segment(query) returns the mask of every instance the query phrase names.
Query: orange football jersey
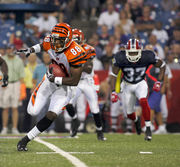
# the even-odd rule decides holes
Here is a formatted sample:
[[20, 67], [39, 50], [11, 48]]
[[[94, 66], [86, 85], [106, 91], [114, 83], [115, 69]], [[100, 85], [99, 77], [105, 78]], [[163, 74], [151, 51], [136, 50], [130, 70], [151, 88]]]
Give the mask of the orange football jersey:
[[49, 55], [52, 60], [52, 62], [56, 62], [54, 63], [58, 64], [62, 66], [63, 64], [65, 68], [67, 71], [69, 75], [70, 73], [70, 66], [76, 67], [80, 66], [86, 62], [87, 60], [87, 55], [84, 49], [78, 44], [74, 41], [72, 41], [71, 45], [66, 49], [62, 52], [59, 53], [55, 52], [54, 47], [51, 45], [50, 38], [48, 35], [44, 40], [42, 44], [43, 48], [44, 51], [48, 52]]
[[95, 48], [85, 43], [86, 44], [83, 44], [81, 45], [86, 52], [86, 59], [91, 59], [95, 57], [96, 55]]

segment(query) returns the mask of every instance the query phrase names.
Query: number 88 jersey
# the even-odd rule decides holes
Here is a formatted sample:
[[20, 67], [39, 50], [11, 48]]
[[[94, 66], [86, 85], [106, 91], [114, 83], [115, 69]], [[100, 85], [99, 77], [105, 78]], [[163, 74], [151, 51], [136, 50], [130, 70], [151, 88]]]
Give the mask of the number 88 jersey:
[[141, 81], [145, 78], [147, 67], [148, 69], [149, 65], [154, 64], [158, 61], [159, 58], [157, 57], [153, 51], [149, 50], [144, 50], [143, 49], [141, 58], [136, 62], [135, 63], [129, 62], [127, 58], [126, 59], [126, 55], [125, 51], [120, 51], [116, 53], [113, 59], [113, 63], [115, 67], [116, 66], [122, 69], [123, 75], [123, 79], [127, 82], [133, 84], [135, 84]]
[[61, 66], [64, 66], [64, 68], [68, 74], [69, 76], [70, 74], [70, 67], [78, 67], [83, 65], [87, 60], [86, 56], [85, 51], [81, 46], [74, 41], [70, 44], [70, 46], [61, 52], [55, 52], [55, 50], [53, 46], [51, 45], [50, 38], [48, 35], [44, 40], [42, 44], [43, 50], [47, 52], [49, 55], [53, 63], [55, 63]]

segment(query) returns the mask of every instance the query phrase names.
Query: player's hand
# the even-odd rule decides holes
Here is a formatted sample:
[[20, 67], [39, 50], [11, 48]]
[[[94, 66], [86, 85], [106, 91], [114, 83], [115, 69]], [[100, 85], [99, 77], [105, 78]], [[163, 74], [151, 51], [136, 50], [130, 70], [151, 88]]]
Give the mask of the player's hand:
[[111, 94], [111, 99], [112, 103], [114, 103], [118, 101], [119, 100], [120, 100], [119, 96], [118, 95], [114, 90]]
[[5, 73], [2, 80], [3, 84], [2, 82], [2, 87], [6, 87], [8, 84], [8, 75], [6, 74]]
[[153, 86], [153, 90], [157, 92], [159, 92], [161, 88], [161, 82], [157, 81], [156, 81]]
[[30, 48], [28, 48], [26, 49], [17, 50], [16, 53], [18, 54], [23, 53], [27, 56], [25, 57], [29, 57], [29, 56], [32, 52]]
[[54, 82], [55, 77], [52, 72], [53, 72], [53, 67], [51, 67], [48, 71], [47, 69], [46, 75], [47, 77], [50, 82]]

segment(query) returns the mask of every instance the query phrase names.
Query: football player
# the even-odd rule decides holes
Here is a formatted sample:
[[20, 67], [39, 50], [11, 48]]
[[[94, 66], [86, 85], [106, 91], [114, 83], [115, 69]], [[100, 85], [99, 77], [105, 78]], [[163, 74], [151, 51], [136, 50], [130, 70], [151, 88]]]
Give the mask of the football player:
[[0, 86], [5, 87], [8, 85], [8, 67], [5, 61], [1, 56], [0, 54], [0, 64], [1, 70], [3, 74], [3, 76], [0, 76], [0, 82], [2, 79], [2, 85]]
[[165, 62], [164, 62], [157, 57], [153, 51], [149, 50], [142, 50], [142, 46], [141, 48], [139, 41], [136, 39], [130, 39], [127, 44], [126, 49], [115, 54], [114, 58], [113, 59], [113, 64], [111, 76], [110, 81], [112, 93], [111, 94], [111, 101], [113, 102], [117, 102], [119, 97], [118, 96], [118, 95], [115, 91], [115, 84], [117, 75], [120, 69], [122, 70], [123, 74], [122, 88], [123, 94], [125, 101], [125, 109], [127, 113], [128, 118], [129, 118], [135, 122], [136, 126], [137, 133], [139, 133], [140, 135], [141, 130], [140, 121], [136, 115], [135, 114], [134, 108], [135, 104], [137, 98], [142, 109], [142, 114], [144, 118], [145, 122], [146, 129], [145, 134], [145, 140], [150, 141], [151, 141], [152, 137], [152, 135], [150, 127], [151, 124], [150, 119], [150, 108], [147, 99], [148, 91], [148, 87], [146, 82], [144, 78], [145, 78], [145, 73], [148, 67], [152, 64], [156, 67], [160, 67], [160, 72], [158, 76], [158, 81], [155, 82], [153, 88], [156, 91], [160, 91], [161, 83], [161, 81], [163, 81], [165, 69]]
[[57, 64], [62, 67], [67, 75], [67, 77], [55, 77], [52, 73], [52, 69], [48, 70], [42, 81], [36, 88], [32, 94], [31, 98], [28, 105], [27, 110], [30, 115], [38, 115], [46, 104], [49, 103], [49, 107], [45, 117], [40, 120], [33, 129], [28, 132], [27, 135], [20, 140], [17, 145], [17, 151], [27, 151], [27, 143], [29, 142], [49, 127], [52, 123], [62, 111], [61, 109], [68, 104], [72, 94], [71, 87], [69, 86], [76, 86], [80, 80], [81, 74], [83, 70], [83, 65], [86, 61], [86, 55], [84, 49], [74, 41], [72, 39], [72, 28], [68, 24], [64, 23], [57, 23], [53, 28], [50, 36], [45, 37], [43, 43], [34, 45], [30, 48], [25, 49], [17, 51], [19, 53], [24, 53], [28, 57], [32, 53], [38, 53], [42, 51], [46, 51], [49, 55], [53, 63]]
[[69, 114], [72, 118], [71, 129], [70, 133], [73, 138], [77, 133], [78, 128], [80, 124], [79, 119], [78, 121], [77, 116], [75, 110], [73, 106], [77, 101], [78, 97], [83, 93], [88, 102], [90, 109], [93, 115], [96, 127], [97, 136], [98, 140], [106, 140], [106, 139], [103, 134], [102, 129], [102, 124], [101, 119], [98, 102], [98, 98], [97, 93], [95, 88], [93, 76], [94, 76], [93, 63], [92, 61], [95, 56], [96, 56], [95, 49], [91, 46], [85, 43], [84, 42], [84, 34], [81, 30], [77, 29], [73, 29], [73, 40], [75, 41], [83, 47], [87, 54], [86, 54], [88, 59], [87, 61], [84, 65], [82, 74], [79, 82], [77, 86], [75, 92], [76, 90], [75, 96], [72, 100], [71, 98], [70, 104], [66, 106], [66, 108]]

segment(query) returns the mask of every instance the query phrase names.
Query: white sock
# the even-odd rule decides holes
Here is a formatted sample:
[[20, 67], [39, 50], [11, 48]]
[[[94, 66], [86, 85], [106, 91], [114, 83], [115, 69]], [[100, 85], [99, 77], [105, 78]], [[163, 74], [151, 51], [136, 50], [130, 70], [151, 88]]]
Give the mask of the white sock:
[[151, 121], [145, 121], [145, 125], [146, 127], [150, 127], [151, 125]]
[[138, 119], [138, 118], [136, 115], [136, 119], [134, 121], [135, 123]]
[[30, 140], [34, 139], [36, 137], [41, 133], [36, 126], [34, 128], [29, 131], [27, 135]]
[[72, 119], [76, 119], [77, 118], [77, 114], [75, 114], [72, 118]]
[[97, 128], [99, 127], [97, 127], [95, 128], [99, 131], [102, 130], [102, 127]]

